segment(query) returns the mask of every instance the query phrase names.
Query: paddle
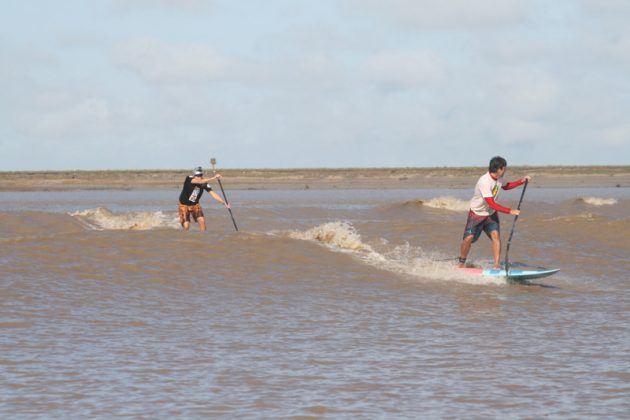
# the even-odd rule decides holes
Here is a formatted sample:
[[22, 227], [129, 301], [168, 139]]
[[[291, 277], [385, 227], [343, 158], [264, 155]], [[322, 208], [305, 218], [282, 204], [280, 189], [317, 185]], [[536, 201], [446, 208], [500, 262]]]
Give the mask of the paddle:
[[[506, 275], [509, 279], [509, 251], [512, 238], [514, 233], [516, 222], [518, 219], [519, 215], [516, 215], [514, 219], [512, 227], [506, 248], [505, 265]], [[521, 205], [528, 183], [528, 179], [526, 179], [524, 185], [518, 205], [516, 209], [520, 210]]]
[[[223, 187], [220, 178], [217, 178], [217, 179], [225, 202], [227, 206], [229, 203], [227, 198]], [[234, 226], [236, 231], [238, 231], [238, 228], [232, 213], [231, 207], [227, 207], [232, 220]], [[216, 166], [216, 159], [212, 157], [210, 161], [213, 169], [213, 172], [216, 176], [215, 164]]]

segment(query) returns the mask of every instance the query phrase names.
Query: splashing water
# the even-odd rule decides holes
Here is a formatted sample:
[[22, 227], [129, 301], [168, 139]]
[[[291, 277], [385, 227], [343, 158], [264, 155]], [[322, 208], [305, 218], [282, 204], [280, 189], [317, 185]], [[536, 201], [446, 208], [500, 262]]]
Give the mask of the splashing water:
[[[474, 284], [507, 284], [503, 278], [488, 278], [472, 276], [458, 269], [452, 262], [440, 260], [443, 256], [435, 255], [424, 252], [421, 247], [413, 247], [408, 243], [378, 252], [370, 245], [363, 242], [361, 236], [351, 224], [346, 222], [329, 222], [304, 231], [293, 231], [288, 233], [289, 238], [317, 242], [336, 252], [342, 252], [350, 254], [358, 260], [377, 268], [417, 279], [446, 280]], [[382, 239], [381, 243], [388, 243]]]
[[296, 239], [316, 241], [334, 248], [341, 250], [375, 252], [369, 245], [363, 243], [360, 236], [352, 225], [346, 222], [331, 222], [322, 224], [303, 232], [295, 231], [290, 233], [289, 237]]
[[76, 218], [85, 226], [90, 229], [97, 230], [149, 230], [165, 228], [175, 229], [179, 227], [177, 217], [160, 212], [135, 212], [116, 214], [105, 208], [97, 208], [69, 213], [69, 215]]

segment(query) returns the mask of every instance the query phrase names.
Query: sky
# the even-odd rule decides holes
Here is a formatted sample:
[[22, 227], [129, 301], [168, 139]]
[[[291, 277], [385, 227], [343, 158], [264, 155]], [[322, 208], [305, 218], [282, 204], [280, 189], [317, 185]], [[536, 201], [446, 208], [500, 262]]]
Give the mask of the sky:
[[5, 0], [0, 17], [0, 171], [128, 169], [174, 169], [208, 166], [209, 157], [216, 157], [219, 168], [306, 168], [486, 166], [491, 157], [499, 154], [515, 165], [630, 165], [630, 0], [89, 0]]

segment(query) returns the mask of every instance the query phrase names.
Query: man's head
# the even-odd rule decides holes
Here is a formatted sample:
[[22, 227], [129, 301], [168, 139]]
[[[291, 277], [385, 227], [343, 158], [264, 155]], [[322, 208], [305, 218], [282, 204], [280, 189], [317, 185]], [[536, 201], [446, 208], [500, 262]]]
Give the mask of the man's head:
[[199, 167], [194, 168], [192, 173], [194, 177], [203, 177], [203, 171], [202, 167], [198, 166]]
[[496, 173], [500, 170], [505, 168], [507, 166], [507, 162], [504, 158], [499, 156], [495, 156], [490, 160], [489, 167], [489, 172], [492, 173]]

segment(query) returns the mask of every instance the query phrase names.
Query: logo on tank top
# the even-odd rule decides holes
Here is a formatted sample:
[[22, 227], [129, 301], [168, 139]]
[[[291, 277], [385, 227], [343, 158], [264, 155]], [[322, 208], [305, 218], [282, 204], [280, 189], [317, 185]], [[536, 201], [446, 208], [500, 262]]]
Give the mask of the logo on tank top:
[[189, 201], [194, 202], [196, 202], [197, 199], [201, 190], [201, 188], [197, 187], [195, 187], [192, 192], [189, 198]]

